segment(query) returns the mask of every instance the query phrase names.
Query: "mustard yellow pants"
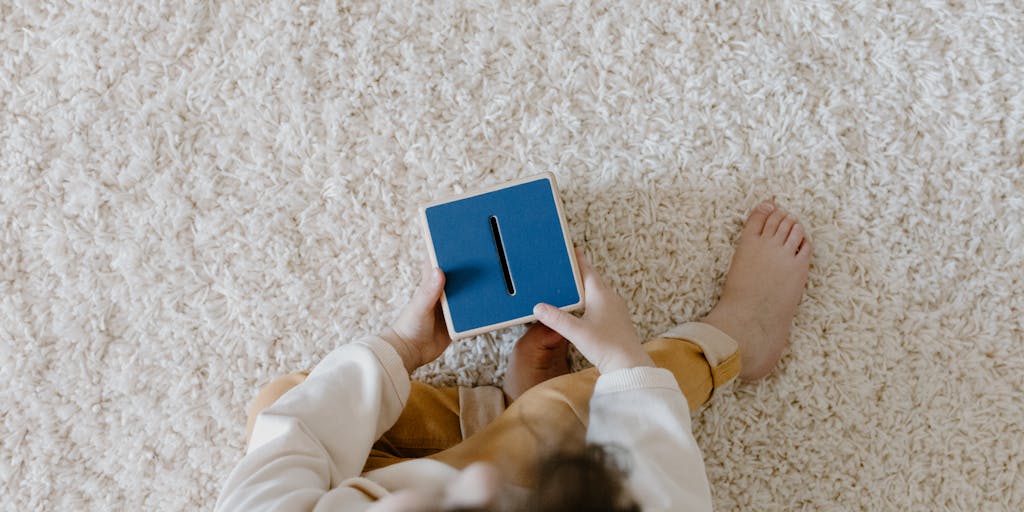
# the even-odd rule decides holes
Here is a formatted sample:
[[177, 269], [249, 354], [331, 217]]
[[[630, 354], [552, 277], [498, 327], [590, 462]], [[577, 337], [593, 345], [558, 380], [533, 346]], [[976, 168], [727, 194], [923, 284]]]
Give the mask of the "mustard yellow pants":
[[[528, 390], [505, 409], [500, 391], [495, 388], [474, 389], [449, 387], [437, 387], [414, 381], [407, 404], [396, 423], [375, 444], [364, 468], [364, 472], [413, 458], [430, 457], [460, 469], [478, 461], [487, 461], [497, 465], [510, 483], [526, 486], [533, 485], [534, 463], [548, 453], [579, 448], [584, 445], [589, 412], [589, 402], [598, 374], [597, 369], [590, 368], [548, 380]], [[741, 370], [738, 343], [723, 332], [707, 324], [692, 322], [678, 326], [643, 345], [656, 364], [671, 371], [676, 378], [692, 412], [708, 402], [716, 389], [733, 380]], [[306, 378], [307, 372], [298, 372], [277, 379], [260, 390], [248, 411], [247, 440], [257, 415]], [[502, 402], [498, 411], [493, 406], [494, 400]]]

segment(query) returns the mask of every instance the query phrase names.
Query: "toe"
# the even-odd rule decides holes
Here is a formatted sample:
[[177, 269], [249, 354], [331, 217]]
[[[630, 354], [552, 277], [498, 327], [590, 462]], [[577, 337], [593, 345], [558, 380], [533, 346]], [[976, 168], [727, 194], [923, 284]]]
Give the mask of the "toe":
[[555, 331], [546, 326], [541, 324], [542, 329], [540, 329], [541, 332], [538, 336], [538, 344], [547, 349], [554, 349], [559, 348], [566, 343], [565, 338]]
[[782, 208], [777, 208], [768, 216], [761, 234], [765, 237], [770, 237], [774, 236], [783, 220], [786, 218], [787, 214]]
[[764, 201], [755, 207], [751, 212], [744, 227], [743, 234], [748, 234], [752, 236], [756, 236], [761, 234], [766, 221], [771, 213], [775, 208], [774, 204], [770, 201]]
[[787, 215], [780, 223], [778, 228], [774, 236], [780, 243], [785, 243], [793, 227], [796, 223], [796, 219], [791, 215]]
[[790, 251], [790, 254], [795, 254], [800, 247], [800, 243], [804, 241], [804, 229], [802, 225], [796, 222], [792, 227], [785, 241], [785, 247]]
[[528, 329], [518, 341], [514, 349], [520, 350], [553, 349], [560, 348], [565, 341], [563, 337], [555, 331], [540, 323], [534, 323]]
[[813, 249], [811, 242], [806, 238], [804, 238], [797, 251], [796, 256], [803, 259], [808, 260], [812, 257]]

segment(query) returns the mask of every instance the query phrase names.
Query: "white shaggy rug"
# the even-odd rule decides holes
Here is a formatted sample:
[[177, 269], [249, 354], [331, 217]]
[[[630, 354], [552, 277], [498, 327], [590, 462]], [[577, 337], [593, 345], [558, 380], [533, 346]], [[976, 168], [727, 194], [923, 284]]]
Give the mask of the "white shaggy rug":
[[[531, 7], [489, 2], [390, 3], [310, 2], [0, 2], [0, 469], [2, 510], [190, 510], [211, 507], [229, 470], [242, 455], [245, 407], [257, 388], [276, 375], [311, 367], [334, 346], [383, 328], [412, 291], [423, 248], [415, 207], [431, 198], [544, 171], [556, 173], [574, 237], [627, 299], [644, 336], [706, 313], [713, 303], [744, 213], [761, 198], [774, 197], [808, 224], [817, 248], [809, 287], [795, 324], [791, 351], [772, 378], [722, 393], [694, 422], [720, 510], [1019, 510], [1024, 502], [1024, 6], [1019, 2], [827, 2], [545, 3]], [[429, 381], [470, 385], [500, 382], [513, 331], [461, 342], [418, 376]]]

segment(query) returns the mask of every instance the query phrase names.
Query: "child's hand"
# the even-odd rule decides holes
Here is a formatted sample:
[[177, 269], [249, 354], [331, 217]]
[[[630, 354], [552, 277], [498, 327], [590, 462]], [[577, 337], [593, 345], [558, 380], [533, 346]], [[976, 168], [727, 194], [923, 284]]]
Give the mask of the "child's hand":
[[408, 372], [412, 373], [415, 369], [436, 359], [451, 342], [439, 304], [439, 300], [444, 287], [445, 277], [441, 269], [424, 264], [422, 279], [414, 294], [397, 319], [380, 337], [393, 346], [401, 357]]
[[546, 304], [535, 305], [534, 312], [538, 320], [570, 341], [603, 374], [620, 369], [641, 366], [655, 366], [653, 361], [641, 345], [624, 301], [589, 264], [582, 252], [577, 249], [577, 257], [584, 282], [585, 304], [585, 314], [579, 318]]

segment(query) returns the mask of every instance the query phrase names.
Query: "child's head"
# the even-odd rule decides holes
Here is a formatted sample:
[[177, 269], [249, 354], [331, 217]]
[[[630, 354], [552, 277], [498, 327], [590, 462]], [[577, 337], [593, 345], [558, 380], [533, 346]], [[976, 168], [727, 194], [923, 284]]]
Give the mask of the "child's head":
[[478, 463], [463, 470], [458, 477], [441, 489], [410, 489], [390, 495], [369, 510], [376, 512], [548, 512], [578, 510], [598, 512], [637, 512], [641, 510], [624, 485], [625, 473], [609, 456], [608, 452], [599, 446], [592, 446], [581, 452], [553, 454], [538, 465], [537, 486], [523, 495], [503, 491], [497, 468], [490, 464]]

